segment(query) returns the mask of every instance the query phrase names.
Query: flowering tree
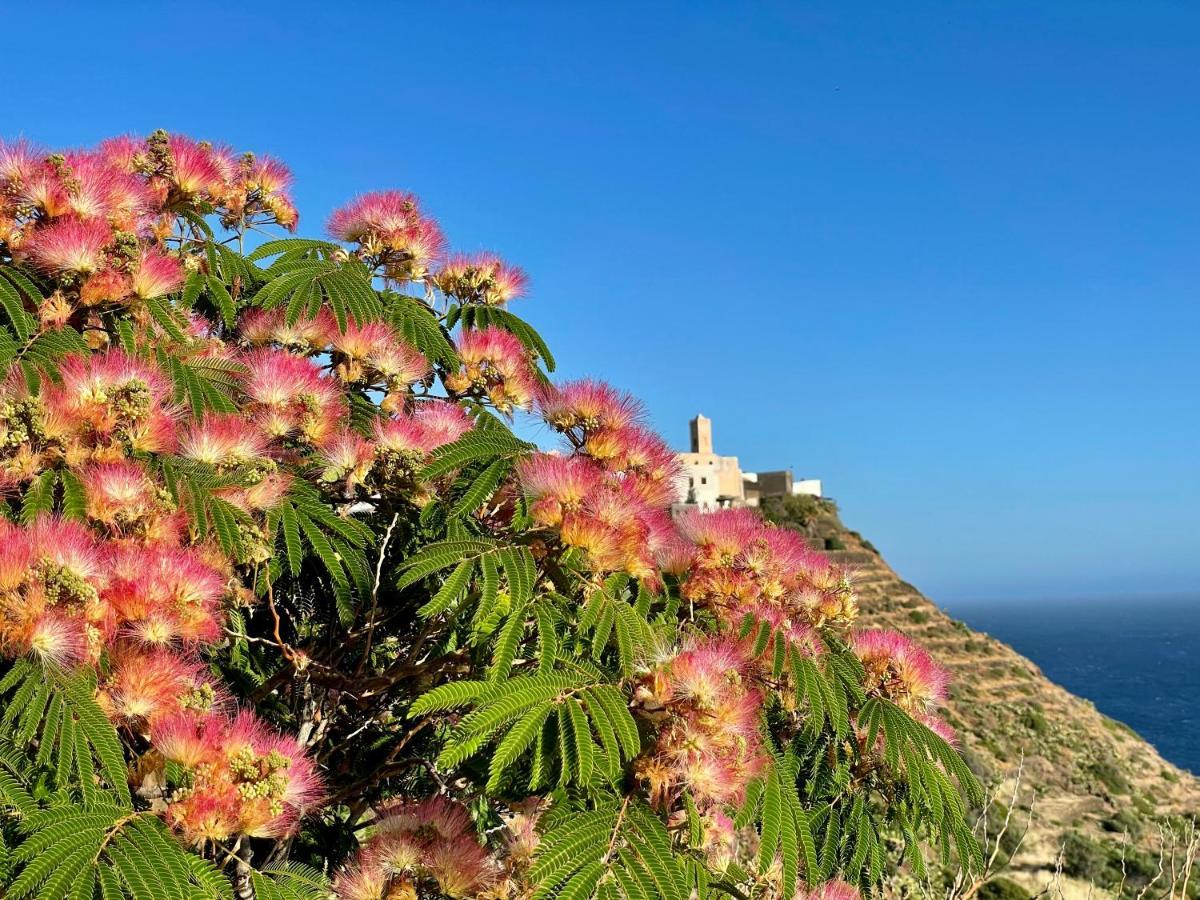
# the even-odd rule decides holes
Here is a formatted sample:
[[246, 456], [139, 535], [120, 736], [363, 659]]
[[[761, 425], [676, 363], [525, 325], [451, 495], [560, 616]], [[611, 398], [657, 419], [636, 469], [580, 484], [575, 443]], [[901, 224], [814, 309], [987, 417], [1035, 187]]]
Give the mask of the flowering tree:
[[[0, 878], [5, 898], [461, 898], [853, 897], [901, 862], [923, 878], [930, 846], [943, 866], [977, 864], [963, 803], [978, 791], [936, 712], [946, 680], [929, 656], [898, 634], [853, 631], [856, 605], [847, 575], [789, 531], [766, 526], [749, 510], [669, 514], [677, 473], [674, 453], [642, 424], [638, 402], [596, 381], [551, 385], [554, 358], [535, 331], [506, 307], [525, 290], [525, 274], [493, 255], [447, 255], [441, 229], [406, 192], [368, 193], [331, 216], [328, 241], [267, 234], [297, 227], [286, 168], [266, 158], [159, 132], [142, 141], [119, 137], [89, 151], [47, 154], [22, 143], [0, 147], [0, 472], [6, 518], [0, 525]], [[547, 453], [513, 435], [514, 415], [537, 416], [559, 437]]]

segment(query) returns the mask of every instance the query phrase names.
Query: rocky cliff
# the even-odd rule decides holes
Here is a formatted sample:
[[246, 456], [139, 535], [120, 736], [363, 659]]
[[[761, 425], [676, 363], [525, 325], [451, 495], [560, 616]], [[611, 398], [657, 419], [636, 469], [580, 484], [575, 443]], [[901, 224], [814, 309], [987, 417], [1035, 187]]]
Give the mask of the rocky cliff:
[[[858, 593], [864, 626], [897, 629], [920, 641], [954, 676], [947, 717], [959, 732], [966, 759], [996, 794], [987, 829], [995, 836], [1011, 805], [1012, 815], [996, 861], [996, 870], [1028, 893], [1085, 897], [1103, 889], [1135, 897], [1153, 880], [1147, 896], [1168, 896], [1172, 879], [1176, 882], [1174, 896], [1196, 896], [1194, 876], [1184, 889], [1185, 858], [1196, 853], [1193, 817], [1200, 812], [1200, 780], [1170, 763], [1128, 727], [1098, 712], [1092, 704], [1048, 680], [1036, 665], [1010, 647], [951, 618], [892, 569], [870, 543], [841, 523], [832, 505], [809, 505], [810, 513], [798, 517], [777, 509], [767, 517], [804, 529], [815, 544], [850, 569]], [[1013, 897], [994, 890], [983, 894]]]

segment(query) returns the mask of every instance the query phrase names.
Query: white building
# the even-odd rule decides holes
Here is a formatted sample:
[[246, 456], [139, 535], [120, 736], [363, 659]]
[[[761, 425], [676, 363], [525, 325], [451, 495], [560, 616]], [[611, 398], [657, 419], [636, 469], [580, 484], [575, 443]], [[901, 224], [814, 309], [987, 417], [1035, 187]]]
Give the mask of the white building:
[[677, 483], [677, 503], [698, 506], [703, 509], [714, 509], [724, 507], [745, 505], [743, 478], [737, 457], [719, 456], [713, 452], [712, 421], [701, 414], [690, 421], [691, 439], [691, 450], [677, 454], [683, 471]]
[[683, 470], [676, 482], [676, 506], [697, 506], [703, 509], [759, 505], [760, 498], [794, 495], [822, 496], [822, 485], [820, 479], [795, 479], [790, 469], [757, 473], [740, 471], [738, 457], [716, 455], [713, 449], [712, 420], [698, 414], [690, 423], [690, 451], [676, 454]]

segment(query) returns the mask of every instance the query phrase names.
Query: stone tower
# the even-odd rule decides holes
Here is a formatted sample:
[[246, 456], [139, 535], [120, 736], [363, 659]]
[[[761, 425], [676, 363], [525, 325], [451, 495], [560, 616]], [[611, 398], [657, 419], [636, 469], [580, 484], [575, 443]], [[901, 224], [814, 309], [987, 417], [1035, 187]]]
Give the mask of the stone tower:
[[690, 420], [691, 453], [713, 454], [712, 420], [699, 413], [694, 419]]

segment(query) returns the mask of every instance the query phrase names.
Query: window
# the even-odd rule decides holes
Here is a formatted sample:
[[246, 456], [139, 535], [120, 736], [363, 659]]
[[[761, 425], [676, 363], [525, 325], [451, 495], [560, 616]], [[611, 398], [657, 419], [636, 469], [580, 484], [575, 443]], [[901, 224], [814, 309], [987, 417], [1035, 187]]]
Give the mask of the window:
[[702, 486], [707, 484], [707, 480], [706, 476], [701, 478], [701, 482]]

